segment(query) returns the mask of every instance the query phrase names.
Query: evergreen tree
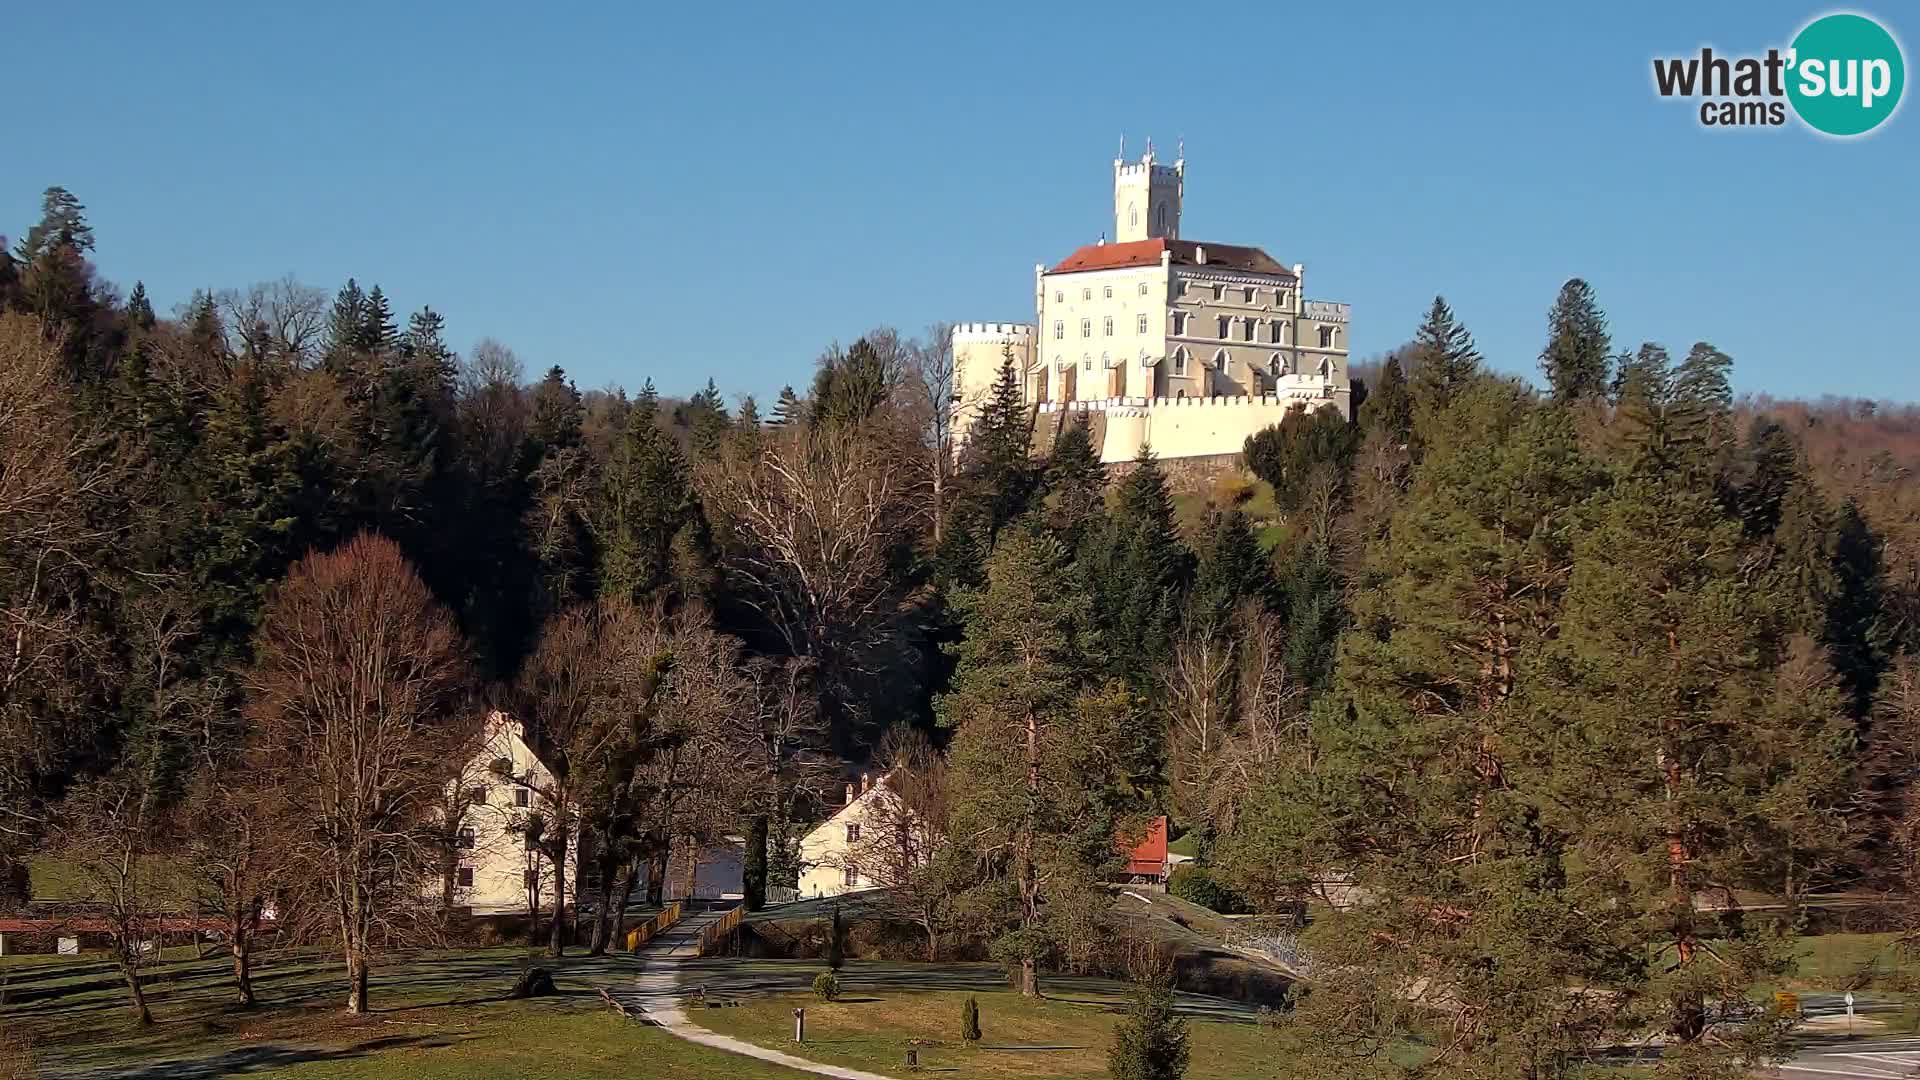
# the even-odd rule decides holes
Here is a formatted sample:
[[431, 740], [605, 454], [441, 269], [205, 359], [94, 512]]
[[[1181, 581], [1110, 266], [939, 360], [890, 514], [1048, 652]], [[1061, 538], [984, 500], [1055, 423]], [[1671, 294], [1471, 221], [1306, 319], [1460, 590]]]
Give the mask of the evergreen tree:
[[799, 421], [803, 413], [803, 404], [795, 393], [791, 385], [785, 385], [782, 389], [777, 399], [770, 426], [778, 428], [785, 428]]
[[84, 206], [67, 190], [58, 186], [45, 189], [41, 218], [17, 245], [15, 255], [19, 265], [16, 306], [40, 319], [47, 328], [64, 333], [64, 356], [69, 376], [81, 390], [88, 411], [103, 413], [111, 410], [111, 403], [99, 400], [109, 373], [114, 343], [106, 339], [95, 318], [98, 307], [94, 295], [94, 271], [87, 257], [94, 249], [94, 232], [86, 220]]
[[1800, 450], [1796, 440], [1783, 426], [1769, 417], [1754, 418], [1739, 454], [1729, 494], [1730, 509], [1741, 520], [1750, 538], [1771, 535], [1780, 522], [1783, 501], [1790, 486], [1801, 472]]
[[1056, 529], [1070, 548], [1078, 548], [1104, 510], [1105, 470], [1093, 445], [1088, 421], [1082, 415], [1068, 425], [1056, 441], [1045, 467], [1046, 515], [1049, 526]]
[[1413, 411], [1411, 394], [1398, 355], [1387, 357], [1376, 387], [1371, 388], [1356, 414], [1358, 425], [1363, 432], [1382, 431], [1391, 446], [1404, 446], [1412, 441]]
[[862, 338], [843, 354], [829, 355], [817, 372], [810, 399], [810, 423], [818, 427], [837, 424], [862, 425], [879, 410], [892, 393], [895, 373], [888, 370], [879, 352], [869, 340]]
[[1032, 416], [1024, 403], [1014, 360], [1009, 349], [1004, 355], [999, 374], [970, 431], [958, 485], [962, 492], [956, 501], [977, 500], [984, 510], [982, 540], [991, 551], [1000, 532], [1030, 508], [1039, 478], [1031, 460]]
[[1663, 347], [1645, 343], [1621, 368], [1620, 388], [1612, 426], [1616, 462], [1627, 471], [1641, 475], [1684, 474], [1690, 484], [1702, 479], [1717, 480], [1725, 469], [1731, 423], [1731, 391], [1727, 375], [1731, 359], [1704, 343], [1695, 345], [1686, 360], [1676, 367]]
[[710, 377], [705, 388], [695, 394], [683, 410], [689, 432], [689, 444], [692, 452], [703, 460], [709, 460], [719, 451], [723, 438], [731, 426], [731, 418], [714, 382]]
[[1866, 718], [1893, 657], [1894, 644], [1886, 623], [1889, 598], [1882, 540], [1864, 518], [1857, 503], [1850, 498], [1841, 507], [1833, 534], [1831, 573], [1820, 640], [1826, 646], [1851, 716]]
[[529, 435], [536, 456], [541, 459], [554, 452], [579, 447], [582, 438], [581, 427], [585, 416], [580, 395], [561, 367], [556, 365], [551, 367], [533, 392], [533, 413]]
[[674, 583], [676, 541], [686, 542], [681, 531], [694, 523], [698, 514], [684, 456], [660, 423], [657, 391], [649, 379], [632, 408], [623, 437], [606, 469], [600, 520], [597, 529], [602, 556], [599, 592], [603, 599], [621, 598], [641, 602]]
[[1249, 601], [1264, 607], [1272, 605], [1277, 599], [1269, 562], [1261, 550], [1244, 513], [1236, 508], [1215, 512], [1211, 517], [1207, 535], [1199, 555], [1189, 607], [1189, 618], [1193, 624], [1220, 632], [1227, 628], [1233, 611], [1243, 602]]
[[137, 282], [127, 302], [126, 309], [128, 319], [131, 325], [141, 331], [151, 331], [158, 321], [153, 310], [142, 281]]
[[[365, 353], [383, 354], [395, 351], [400, 343], [400, 336], [392, 308], [381, 287], [377, 284], [366, 295], [361, 314], [361, 321], [354, 338], [356, 348]], [[438, 318], [428, 309], [424, 309], [422, 315]]]
[[1413, 366], [1411, 390], [1416, 414], [1437, 412], [1444, 409], [1480, 371], [1482, 359], [1468, 329], [1456, 319], [1443, 297], [1436, 296], [1424, 321], [1417, 331], [1408, 354]]
[[1605, 317], [1598, 307], [1591, 286], [1576, 277], [1563, 285], [1548, 316], [1549, 339], [1539, 361], [1554, 401], [1573, 402], [1596, 400], [1605, 394], [1610, 382], [1609, 364], [1611, 341]]
[[1347, 628], [1346, 585], [1335, 566], [1332, 549], [1324, 540], [1308, 544], [1289, 560], [1289, 572], [1279, 591], [1284, 597], [1287, 632], [1284, 662], [1286, 671], [1296, 684], [1317, 691], [1325, 687], [1333, 675], [1339, 635]]
[[958, 662], [951, 692], [938, 701], [941, 723], [954, 732], [951, 745], [952, 835], [970, 837], [979, 861], [979, 881], [961, 900], [994, 930], [992, 953], [1016, 971], [1023, 996], [1039, 993], [1039, 970], [1073, 933], [1076, 913], [1108, 909], [1103, 877], [1117, 859], [1113, 839], [1129, 804], [1124, 777], [1137, 763], [1122, 760], [1116, 750], [1129, 744], [1120, 734], [1135, 723], [1131, 695], [1089, 681], [1101, 664], [1095, 652], [1092, 601], [1073, 571], [1071, 552], [1039, 528], [1016, 527], [986, 561], [985, 585], [955, 596], [964, 632], [954, 649]]
[[354, 279], [350, 278], [336, 295], [329, 313], [326, 348], [323, 363], [326, 370], [338, 377], [345, 377], [354, 366], [355, 354], [361, 350], [366, 317], [367, 300]]
[[1358, 448], [1357, 431], [1334, 406], [1324, 406], [1309, 413], [1304, 405], [1295, 405], [1280, 422], [1247, 438], [1242, 455], [1250, 471], [1273, 486], [1278, 507], [1289, 515], [1300, 510], [1317, 494], [1331, 494], [1333, 505], [1343, 504], [1353, 458]]
[[1193, 558], [1178, 535], [1170, 489], [1163, 470], [1149, 448], [1143, 446], [1131, 470], [1118, 486], [1114, 509], [1088, 544], [1086, 564], [1115, 672], [1144, 694], [1152, 691], [1158, 668], [1169, 657], [1193, 571]]
[[1176, 1015], [1172, 975], [1168, 973], [1156, 975], [1136, 982], [1128, 1012], [1116, 1027], [1109, 1055], [1109, 1075], [1115, 1080], [1181, 1080], [1186, 1074], [1191, 1057], [1190, 1034], [1187, 1022]]

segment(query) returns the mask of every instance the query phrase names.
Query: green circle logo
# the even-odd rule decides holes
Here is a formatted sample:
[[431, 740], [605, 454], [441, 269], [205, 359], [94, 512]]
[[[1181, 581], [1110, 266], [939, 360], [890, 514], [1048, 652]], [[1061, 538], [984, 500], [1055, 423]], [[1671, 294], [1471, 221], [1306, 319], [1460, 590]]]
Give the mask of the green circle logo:
[[1814, 130], [1833, 136], [1848, 137], [1868, 133], [1889, 118], [1898, 106], [1904, 86], [1904, 59], [1899, 44], [1887, 30], [1869, 17], [1848, 13], [1836, 13], [1817, 18], [1798, 33], [1791, 46], [1788, 97], [1797, 115]]

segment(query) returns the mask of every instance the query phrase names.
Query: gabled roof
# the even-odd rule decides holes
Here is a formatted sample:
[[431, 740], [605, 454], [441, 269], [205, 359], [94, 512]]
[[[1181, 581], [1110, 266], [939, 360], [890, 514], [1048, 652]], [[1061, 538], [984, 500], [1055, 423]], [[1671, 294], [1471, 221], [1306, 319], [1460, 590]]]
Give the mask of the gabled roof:
[[[1173, 265], [1216, 267], [1293, 278], [1292, 272], [1260, 248], [1254, 247], [1175, 239], [1155, 238], [1147, 240], [1083, 246], [1049, 270], [1053, 274], [1154, 265], [1160, 262], [1163, 253], [1168, 253]], [[1203, 251], [1205, 262], [1200, 261]]]

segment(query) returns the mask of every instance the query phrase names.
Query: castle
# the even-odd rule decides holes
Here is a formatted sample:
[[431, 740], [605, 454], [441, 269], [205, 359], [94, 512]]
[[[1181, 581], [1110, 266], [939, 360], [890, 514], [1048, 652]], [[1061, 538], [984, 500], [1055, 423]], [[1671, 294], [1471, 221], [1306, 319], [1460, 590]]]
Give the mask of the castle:
[[1170, 165], [1158, 163], [1150, 145], [1140, 161], [1114, 160], [1114, 238], [1082, 247], [1052, 267], [1035, 265], [1035, 323], [963, 323], [952, 328], [956, 392], [956, 430], [962, 437], [997, 380], [1005, 357], [1012, 355], [1025, 399], [1037, 411], [1036, 438], [1055, 436], [1076, 413], [1086, 415], [1103, 463], [1131, 462], [1144, 443], [1163, 459], [1231, 459], [1249, 435], [1277, 423], [1295, 404], [1332, 405], [1349, 415], [1348, 340], [1349, 304], [1304, 299], [1304, 265], [1283, 266], [1260, 248], [1181, 239], [1184, 155]]

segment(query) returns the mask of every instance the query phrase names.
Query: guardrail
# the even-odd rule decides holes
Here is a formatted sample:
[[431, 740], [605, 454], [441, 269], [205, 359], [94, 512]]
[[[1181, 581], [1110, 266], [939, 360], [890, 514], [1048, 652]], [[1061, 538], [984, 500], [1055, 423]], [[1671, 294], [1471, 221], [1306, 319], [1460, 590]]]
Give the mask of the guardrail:
[[682, 913], [682, 905], [679, 901], [670, 904], [652, 919], [629, 932], [626, 939], [626, 947], [629, 952], [637, 952], [653, 939], [680, 921]]
[[745, 910], [744, 905], [739, 905], [730, 910], [723, 916], [702, 929], [699, 937], [697, 955], [704, 957], [715, 954], [726, 940], [739, 929]]

